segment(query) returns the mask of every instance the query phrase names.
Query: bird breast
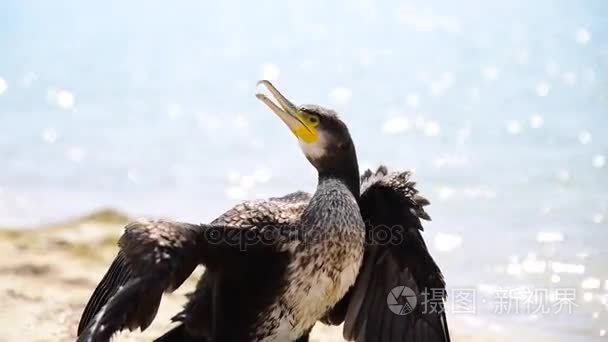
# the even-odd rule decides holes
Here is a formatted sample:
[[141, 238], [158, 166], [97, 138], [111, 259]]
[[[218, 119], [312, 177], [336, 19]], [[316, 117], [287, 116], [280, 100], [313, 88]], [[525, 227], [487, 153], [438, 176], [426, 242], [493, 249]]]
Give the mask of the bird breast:
[[294, 341], [307, 331], [332, 307], [343, 297], [355, 281], [362, 262], [364, 243], [364, 234], [353, 234], [337, 242], [331, 239], [300, 248], [295, 248], [292, 260], [289, 264], [286, 281], [287, 285], [279, 301], [274, 305], [262, 316], [265, 320], [262, 324], [261, 330], [272, 331], [263, 341]]
[[280, 292], [279, 298], [258, 316], [255, 340], [270, 341], [294, 341], [305, 333], [331, 308], [342, 298], [354, 283], [361, 265], [364, 252], [365, 228], [356, 200], [344, 184], [336, 180], [330, 179], [321, 184], [300, 218], [300, 229], [303, 234], [296, 240], [287, 243], [281, 247], [289, 256], [289, 260], [284, 278], [284, 287]]

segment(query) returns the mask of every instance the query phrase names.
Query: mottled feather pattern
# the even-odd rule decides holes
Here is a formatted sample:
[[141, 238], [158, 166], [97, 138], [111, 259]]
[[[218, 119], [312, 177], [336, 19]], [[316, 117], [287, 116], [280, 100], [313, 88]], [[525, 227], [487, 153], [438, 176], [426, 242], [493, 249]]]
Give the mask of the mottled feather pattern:
[[298, 191], [282, 197], [277, 197], [264, 200], [247, 201], [237, 205], [214, 220], [211, 224], [224, 224], [237, 227], [244, 226], [250, 226], [258, 224], [286, 224], [296, 222], [300, 217], [309, 202], [311, 195], [304, 192]]

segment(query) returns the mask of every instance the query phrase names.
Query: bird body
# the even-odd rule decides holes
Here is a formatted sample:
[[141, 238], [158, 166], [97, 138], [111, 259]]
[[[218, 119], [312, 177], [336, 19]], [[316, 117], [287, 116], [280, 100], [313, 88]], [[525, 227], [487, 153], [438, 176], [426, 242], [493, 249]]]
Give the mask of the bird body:
[[[408, 172], [390, 173], [382, 166], [375, 173], [368, 170], [360, 177], [355, 149], [347, 129], [334, 112], [317, 106], [295, 107], [268, 82], [263, 81], [280, 105], [275, 104], [264, 95], [257, 94], [288, 126], [297, 137], [304, 155], [318, 171], [318, 184], [314, 195], [298, 192], [268, 200], [245, 202], [234, 207], [209, 224], [193, 224], [164, 220], [141, 221], [128, 224], [119, 242], [120, 251], [91, 297], [83, 313], [78, 329], [78, 342], [108, 341], [114, 332], [124, 329], [146, 328], [155, 317], [163, 293], [179, 287], [199, 263], [207, 267], [184, 309], [172, 319], [179, 324], [157, 340], [162, 342], [189, 341], [209, 342], [284, 341], [306, 342], [313, 325], [320, 320], [329, 324], [344, 324], [344, 338], [361, 342], [381, 341], [394, 342], [444, 342], [449, 340], [443, 305], [445, 286], [441, 272], [429, 254], [422, 238], [420, 219], [430, 219], [423, 207], [430, 203], [418, 194]], [[395, 286], [408, 286], [421, 302], [429, 289], [438, 289], [441, 296], [435, 312], [428, 313], [419, 309], [406, 316], [396, 315], [387, 309], [386, 296]], [[376, 239], [387, 235], [388, 240]]]

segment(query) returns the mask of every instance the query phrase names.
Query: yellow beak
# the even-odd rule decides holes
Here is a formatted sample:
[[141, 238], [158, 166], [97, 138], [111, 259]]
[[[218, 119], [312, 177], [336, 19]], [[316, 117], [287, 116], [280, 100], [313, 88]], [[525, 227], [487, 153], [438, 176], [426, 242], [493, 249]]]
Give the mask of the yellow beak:
[[295, 106], [287, 99], [267, 80], [262, 80], [257, 83], [257, 85], [264, 85], [272, 95], [278, 104], [278, 105], [262, 93], [257, 93], [256, 97], [268, 106], [290, 129], [297, 137], [307, 143], [311, 143], [317, 140], [317, 135], [316, 129], [308, 124], [304, 113]]

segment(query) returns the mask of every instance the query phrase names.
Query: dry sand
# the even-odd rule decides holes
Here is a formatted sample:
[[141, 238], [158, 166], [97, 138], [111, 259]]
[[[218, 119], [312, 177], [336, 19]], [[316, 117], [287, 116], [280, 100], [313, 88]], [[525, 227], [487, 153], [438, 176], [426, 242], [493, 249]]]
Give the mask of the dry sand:
[[[117, 251], [116, 241], [129, 217], [118, 212], [110, 210], [101, 210], [84, 217], [46, 226], [29, 229], [0, 229], [0, 315], [0, 341], [74, 341], [77, 323], [84, 305]], [[196, 272], [178, 291], [164, 297], [160, 310], [153, 324], [144, 332], [120, 333], [114, 341], [149, 341], [168, 329], [170, 317], [178, 311], [185, 299], [183, 295], [192, 290], [200, 272]], [[450, 319], [450, 325], [453, 341], [506, 341], [506, 337], [498, 338], [489, 331], [470, 333], [458, 320]], [[339, 328], [318, 324], [313, 332], [312, 341], [342, 341]]]

